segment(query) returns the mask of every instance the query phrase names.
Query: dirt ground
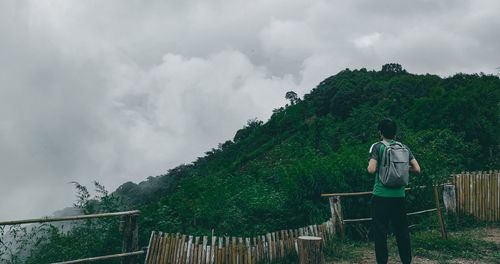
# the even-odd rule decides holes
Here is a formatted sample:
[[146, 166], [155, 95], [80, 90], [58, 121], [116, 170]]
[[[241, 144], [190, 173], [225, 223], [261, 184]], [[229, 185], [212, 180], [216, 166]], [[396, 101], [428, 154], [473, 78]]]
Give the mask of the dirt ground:
[[[376, 263], [375, 257], [375, 253], [372, 249], [366, 252], [367, 253], [363, 257], [360, 262], [356, 262], [356, 263], [363, 264], [372, 264]], [[412, 263], [419, 264], [439, 264], [440, 262], [417, 256], [414, 256], [413, 259]], [[460, 264], [483, 264], [483, 262], [474, 261], [470, 260], [459, 259], [455, 259], [453, 260], [449, 260], [453, 263]], [[388, 263], [389, 264], [394, 264], [401, 263], [401, 261], [392, 257], [390, 257]], [[326, 264], [349, 264], [353, 262], [351, 262], [329, 262]]]
[[498, 244], [500, 244], [500, 228], [488, 228], [486, 234], [488, 234], [484, 237], [482, 239], [486, 241], [494, 242]]
[[[494, 242], [500, 245], [500, 228], [489, 228], [485, 230], [485, 236], [480, 239], [487, 241]], [[376, 263], [374, 250], [366, 250], [363, 255], [360, 262], [355, 262], [361, 264], [371, 264]], [[413, 260], [412, 263], [421, 264], [419, 263], [426, 264], [439, 264], [439, 261], [432, 260], [418, 256], [413, 256]], [[459, 258], [455, 259], [449, 260], [450, 263], [463, 264], [485, 264], [485, 262], [474, 260], [457, 259]], [[399, 258], [389, 257], [389, 261], [388, 264], [394, 264], [401, 263]], [[341, 262], [336, 261], [334, 262], [327, 262], [327, 264], [348, 264], [353, 262]]]

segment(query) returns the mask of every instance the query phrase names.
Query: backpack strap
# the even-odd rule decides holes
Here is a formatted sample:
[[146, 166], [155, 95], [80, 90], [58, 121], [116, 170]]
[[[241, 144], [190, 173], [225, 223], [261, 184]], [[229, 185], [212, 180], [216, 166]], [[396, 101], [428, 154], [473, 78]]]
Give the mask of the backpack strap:
[[384, 150], [386, 146], [388, 146], [387, 142], [383, 141], [381, 141], [382, 144], [380, 148], [378, 158], [379, 156], [379, 160], [377, 164], [377, 172], [379, 172], [379, 168], [382, 161], [382, 155]]
[[380, 148], [379, 155], [379, 161], [377, 165], [377, 171], [379, 171], [379, 168], [382, 161], [382, 155], [385, 148], [385, 144], [382, 144]]
[[[386, 147], [390, 147], [389, 146], [397, 143], [401, 144], [398, 142], [393, 140], [392, 142], [388, 142], [383, 140], [381, 141], [379, 141], [383, 144], [380, 149], [379, 154], [379, 161], [378, 166], [380, 166], [380, 164], [382, 161], [382, 155]], [[378, 172], [378, 167], [377, 170]]]
[[393, 144], [397, 144], [401, 146], [401, 147], [405, 147], [406, 146], [401, 143], [402, 142], [397, 141], [393, 141], [391, 145]]

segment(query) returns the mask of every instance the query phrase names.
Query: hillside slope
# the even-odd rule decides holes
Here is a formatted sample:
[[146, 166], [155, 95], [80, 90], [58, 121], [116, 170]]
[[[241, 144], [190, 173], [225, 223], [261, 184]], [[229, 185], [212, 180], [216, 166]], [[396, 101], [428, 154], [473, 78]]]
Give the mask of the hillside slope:
[[[218, 234], [254, 234], [320, 222], [327, 218], [329, 213], [326, 200], [320, 197], [320, 193], [363, 191], [371, 190], [373, 177], [366, 172], [368, 146], [378, 140], [376, 126], [381, 117], [391, 117], [400, 125], [397, 139], [406, 143], [418, 159], [423, 171], [420, 176], [411, 179], [412, 185], [425, 184], [431, 181], [443, 181], [448, 173], [470, 170], [498, 169], [500, 165], [500, 82], [497, 76], [459, 74], [445, 78], [434, 75], [416, 75], [408, 73], [398, 64], [386, 64], [380, 71], [354, 70], [347, 69], [324, 80], [301, 100], [292, 100], [290, 105], [274, 110], [269, 121], [249, 120], [248, 124], [238, 131], [233, 139], [220, 144], [192, 163], [179, 166], [160, 176], [151, 177], [139, 184], [125, 183], [113, 193], [129, 208], [143, 207], [144, 225], [159, 230], [206, 234], [213, 230]], [[368, 213], [366, 197], [345, 201], [347, 207], [356, 206], [357, 212], [347, 211], [348, 216], [364, 216]], [[408, 197], [410, 202], [424, 193]], [[414, 204], [423, 207], [425, 203]]]

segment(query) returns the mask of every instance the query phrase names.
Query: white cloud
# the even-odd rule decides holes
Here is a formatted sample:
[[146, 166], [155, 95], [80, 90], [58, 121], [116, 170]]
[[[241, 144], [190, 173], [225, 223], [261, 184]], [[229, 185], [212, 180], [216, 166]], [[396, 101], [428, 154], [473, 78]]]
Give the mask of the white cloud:
[[190, 162], [211, 148], [228, 139], [251, 118], [267, 119], [273, 108], [285, 105], [284, 92], [294, 90], [302, 96], [325, 78], [345, 68], [361, 68], [378, 69], [387, 62], [399, 62], [410, 72], [450, 75], [458, 71], [496, 73], [500, 65], [498, 1], [389, 1], [326, 1], [281, 0], [151, 1], [98, 0], [80, 1], [7, 1], [0, 2], [0, 93], [0, 156], [2, 177], [0, 211], [0, 219], [40, 216], [72, 203], [73, 189], [67, 182], [76, 180], [88, 185], [94, 178], [112, 189], [127, 180], [140, 181], [151, 175], [158, 175], [183, 162]]
[[371, 47], [376, 44], [377, 40], [378, 42], [381, 37], [381, 34], [377, 32], [373, 33], [356, 38], [353, 41], [354, 45], [359, 48], [366, 48]]
[[261, 33], [261, 39], [263, 46], [265, 52], [271, 56], [279, 55], [292, 58], [298, 61], [302, 60], [322, 50], [322, 41], [316, 34], [317, 32], [306, 23], [302, 21], [282, 21], [273, 19], [268, 27], [264, 28]]

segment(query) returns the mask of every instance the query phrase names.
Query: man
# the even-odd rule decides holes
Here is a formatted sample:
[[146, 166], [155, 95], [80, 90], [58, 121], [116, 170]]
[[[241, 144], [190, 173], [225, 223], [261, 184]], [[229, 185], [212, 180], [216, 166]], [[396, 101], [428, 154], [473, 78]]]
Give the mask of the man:
[[[381, 141], [371, 145], [369, 159], [368, 172], [375, 175], [375, 181], [371, 205], [372, 217], [372, 227], [374, 236], [375, 248], [377, 263], [388, 263], [387, 237], [388, 223], [390, 219], [396, 237], [399, 253], [402, 263], [411, 263], [411, 250], [407, 219], [405, 207], [405, 186], [396, 188], [385, 187], [378, 178], [378, 164], [380, 164], [381, 154], [381, 149], [386, 147]], [[396, 124], [393, 120], [387, 118], [380, 121], [378, 125], [379, 134], [382, 140], [392, 145], [397, 129]], [[417, 161], [409, 150], [410, 172], [416, 173], [420, 173], [420, 168]]]

